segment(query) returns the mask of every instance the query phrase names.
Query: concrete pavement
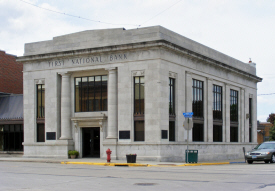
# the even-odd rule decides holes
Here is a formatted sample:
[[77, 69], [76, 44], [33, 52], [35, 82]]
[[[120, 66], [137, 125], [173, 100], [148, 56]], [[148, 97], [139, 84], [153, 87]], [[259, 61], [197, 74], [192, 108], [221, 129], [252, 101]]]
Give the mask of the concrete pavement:
[[147, 161], [139, 161], [137, 157], [137, 163], [127, 163], [125, 157], [125, 160], [111, 160], [110, 164], [105, 160], [107, 159], [93, 158], [78, 158], [74, 159], [50, 158], [31, 158], [25, 157], [22, 155], [18, 155], [0, 154], [0, 162], [2, 161], [17, 162], [31, 162], [50, 163], [71, 164], [86, 165], [90, 165], [111, 166], [129, 166], [150, 167], [168, 167], [166, 166], [173, 167], [193, 166], [212, 165], [220, 165], [238, 163], [245, 163], [243, 159], [230, 160], [218, 161], [210, 161], [212, 162], [207, 161], [195, 163], [175, 162], [169, 162]]

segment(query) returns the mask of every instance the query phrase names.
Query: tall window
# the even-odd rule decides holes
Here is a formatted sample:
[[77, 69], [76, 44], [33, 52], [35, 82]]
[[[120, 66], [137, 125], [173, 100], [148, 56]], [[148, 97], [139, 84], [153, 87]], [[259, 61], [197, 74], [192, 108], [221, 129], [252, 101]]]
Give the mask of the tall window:
[[230, 90], [230, 121], [238, 122], [238, 91], [232, 90]]
[[223, 125], [222, 116], [222, 87], [217, 85], [213, 85], [213, 142], [222, 142], [222, 123]]
[[38, 85], [37, 86], [37, 118], [44, 118], [45, 116], [44, 117], [45, 113], [45, 86], [44, 84], [40, 84]]
[[232, 90], [230, 90], [230, 141], [233, 142], [238, 142], [238, 91]]
[[37, 142], [45, 142], [45, 124], [43, 123], [38, 123], [37, 126]]
[[4, 126], [2, 125], [0, 125], [0, 151], [4, 151]]
[[221, 86], [213, 85], [213, 119], [220, 120], [222, 120], [222, 88]]
[[193, 116], [196, 117], [203, 118], [203, 82], [198, 80], [193, 79], [193, 101], [192, 105], [193, 109]]
[[101, 76], [79, 77], [75, 78], [75, 111], [78, 112], [100, 111], [107, 111], [107, 100], [108, 96], [107, 91], [107, 83], [108, 77], [105, 75]]
[[252, 98], [249, 98], [249, 142], [252, 142]]
[[213, 142], [222, 142], [222, 125], [213, 125]]
[[192, 88], [193, 92], [193, 101], [192, 105], [193, 113], [193, 119], [194, 123], [193, 128], [193, 141], [200, 141], [200, 142], [204, 141], [204, 135], [203, 137], [204, 132], [203, 109], [203, 82], [195, 79], [193, 79], [193, 84]]
[[171, 78], [169, 78], [169, 141], [175, 141], [175, 79]]
[[139, 77], [134, 77], [134, 141], [143, 141], [145, 140], [144, 127], [144, 115], [145, 111], [144, 104], [144, 76], [137, 76]]
[[37, 142], [45, 142], [45, 85], [43, 84], [38, 84], [37, 87], [37, 121]]
[[140, 115], [144, 114], [144, 77], [142, 76], [138, 76], [140, 77], [135, 77], [134, 80], [134, 96], [135, 94], [134, 99], [134, 113], [136, 114], [140, 114]]
[[175, 79], [171, 78], [169, 78], [169, 115], [175, 115]]

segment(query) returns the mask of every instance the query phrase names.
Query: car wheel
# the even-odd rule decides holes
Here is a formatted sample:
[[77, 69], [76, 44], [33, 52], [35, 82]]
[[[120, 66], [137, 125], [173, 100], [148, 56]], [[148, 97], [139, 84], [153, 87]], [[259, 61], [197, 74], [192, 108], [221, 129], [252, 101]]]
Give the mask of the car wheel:
[[254, 162], [251, 160], [247, 160], [248, 165], [249, 164], [252, 164]]
[[269, 163], [271, 161], [264, 161], [265, 163]]
[[275, 163], [275, 154], [272, 154], [272, 156], [270, 162], [271, 163]]

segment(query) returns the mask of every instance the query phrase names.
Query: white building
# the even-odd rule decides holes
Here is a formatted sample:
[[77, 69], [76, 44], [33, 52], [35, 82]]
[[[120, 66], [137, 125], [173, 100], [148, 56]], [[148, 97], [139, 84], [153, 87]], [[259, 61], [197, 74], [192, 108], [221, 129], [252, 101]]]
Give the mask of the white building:
[[253, 63], [247, 64], [193, 41], [160, 26], [127, 30], [121, 29], [92, 30], [56, 37], [52, 40], [26, 44], [24, 55], [17, 60], [24, 63], [24, 157], [67, 157], [68, 150], [74, 149], [80, 151], [80, 157], [95, 157], [106, 158], [106, 151], [109, 147], [112, 151], [112, 159], [125, 159], [125, 155], [131, 153], [137, 154], [137, 160], [176, 161], [184, 161], [184, 154], [187, 144], [187, 132], [183, 127], [184, 118], [182, 112], [193, 112], [194, 127], [189, 133], [189, 149], [198, 150], [199, 160], [214, 160], [243, 158], [242, 147], [249, 149], [257, 143], [257, 85], [262, 79], [256, 76], [256, 69]]

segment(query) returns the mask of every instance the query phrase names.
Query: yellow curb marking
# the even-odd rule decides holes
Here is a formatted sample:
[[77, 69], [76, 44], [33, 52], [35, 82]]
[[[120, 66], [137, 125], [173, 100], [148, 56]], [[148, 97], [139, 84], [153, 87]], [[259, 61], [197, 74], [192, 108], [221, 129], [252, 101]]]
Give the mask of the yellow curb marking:
[[200, 163], [203, 165], [217, 165], [230, 164], [230, 162], [222, 162], [218, 163]]
[[168, 165], [170, 164], [164, 165], [154, 165], [146, 164], [128, 163], [100, 163], [82, 162], [61, 162], [61, 164], [73, 164], [90, 165], [108, 166], [123, 166], [140, 167], [177, 167], [190, 166], [194, 166], [211, 165], [217, 165], [230, 164], [230, 162], [211, 163], [197, 163], [177, 165]]
[[145, 164], [141, 164], [129, 163], [99, 163], [83, 162], [61, 162], [61, 164], [74, 164], [89, 165], [93, 165], [108, 166], [135, 166], [142, 167], [146, 167], [149, 165]]

